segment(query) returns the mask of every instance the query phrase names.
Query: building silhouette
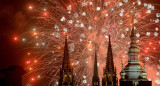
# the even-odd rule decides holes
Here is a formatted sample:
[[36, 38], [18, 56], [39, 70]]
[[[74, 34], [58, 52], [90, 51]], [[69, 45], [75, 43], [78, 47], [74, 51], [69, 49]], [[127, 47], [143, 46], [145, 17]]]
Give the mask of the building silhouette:
[[67, 39], [67, 35], [65, 39], [64, 53], [62, 65], [62, 68], [60, 69], [60, 73], [59, 86], [75, 86], [74, 78], [73, 73], [73, 69], [70, 64], [71, 64], [70, 61], [69, 53]]
[[100, 82], [98, 74], [98, 70], [97, 63], [97, 59], [96, 48], [95, 51], [95, 55], [94, 64], [94, 68], [92, 80], [92, 86], [100, 86]]
[[103, 75], [102, 82], [102, 86], [118, 86], [118, 82], [116, 81], [118, 81], [116, 75], [116, 69], [114, 65], [113, 58], [112, 49], [111, 45], [110, 34], [109, 36], [108, 51], [106, 61], [106, 66], [103, 71], [104, 72]]
[[[130, 39], [131, 37], [130, 49], [129, 47], [128, 58], [128, 63], [124, 68], [122, 63], [122, 70], [120, 74], [121, 77], [119, 81], [119, 86], [152, 86], [152, 81], [149, 81], [147, 78], [147, 74], [145, 70], [145, 65], [144, 63], [143, 67], [139, 64], [138, 53], [139, 51], [137, 47], [136, 40], [136, 36], [134, 28], [132, 28], [131, 34]], [[102, 86], [118, 86], [118, 82], [117, 78], [116, 69], [114, 65], [112, 50], [110, 35], [109, 34], [108, 50], [106, 60], [106, 64], [103, 71]], [[74, 79], [73, 70], [73, 69], [70, 64], [69, 52], [68, 48], [67, 37], [65, 38], [64, 55], [62, 64], [62, 68], [60, 69], [60, 73], [59, 86], [76, 86]], [[94, 66], [92, 80], [92, 86], [100, 86], [100, 80], [98, 74], [97, 57], [96, 50], [95, 48]]]
[[147, 73], [145, 71], [145, 64], [142, 69], [142, 67], [139, 63], [138, 54], [139, 51], [137, 47], [136, 41], [136, 37], [134, 28], [132, 26], [131, 37], [130, 35], [131, 41], [130, 46], [128, 54], [128, 63], [123, 69], [123, 63], [122, 66], [122, 70], [120, 74], [121, 76], [119, 83], [120, 81], [120, 86], [152, 86], [152, 82], [147, 79]]

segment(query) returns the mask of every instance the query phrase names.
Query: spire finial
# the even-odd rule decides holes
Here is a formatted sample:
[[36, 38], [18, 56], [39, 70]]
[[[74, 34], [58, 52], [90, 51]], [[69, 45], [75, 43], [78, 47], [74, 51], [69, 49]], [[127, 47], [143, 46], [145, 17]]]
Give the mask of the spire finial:
[[131, 29], [132, 27], [131, 36], [131, 42], [134, 41], [136, 41], [136, 38], [134, 26], [134, 12], [132, 12], [132, 25]]
[[143, 68], [143, 72], [145, 72], [145, 64], [144, 62]]
[[65, 35], [65, 46], [67, 43], [67, 35]]
[[111, 48], [111, 44], [110, 33], [109, 35], [109, 43], [108, 48]]
[[109, 43], [110, 41], [110, 33], [109, 35]]
[[65, 35], [65, 41], [64, 52], [63, 63], [62, 68], [65, 69], [70, 69], [70, 67], [71, 69], [70, 64], [69, 52], [68, 48], [67, 35]]
[[132, 14], [132, 26], [134, 26], [134, 14]]
[[132, 24], [132, 31], [134, 28], [134, 11], [133, 8], [131, 13], [133, 14], [131, 14], [132, 18], [131, 20]]

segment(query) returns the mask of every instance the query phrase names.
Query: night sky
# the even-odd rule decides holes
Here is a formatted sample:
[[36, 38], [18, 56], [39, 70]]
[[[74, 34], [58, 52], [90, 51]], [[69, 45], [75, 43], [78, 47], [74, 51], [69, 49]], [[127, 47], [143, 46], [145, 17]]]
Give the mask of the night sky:
[[[21, 51], [21, 47], [20, 49], [21, 44], [18, 44], [21, 42], [14, 41], [13, 38], [18, 35], [28, 30], [29, 26], [29, 18], [31, 18], [31, 17], [27, 9], [27, 8], [30, 2], [31, 3], [33, 4], [32, 0], [0, 0], [0, 69], [5, 68], [11, 65], [19, 65], [24, 66], [24, 58], [25, 52]], [[147, 2], [151, 2], [156, 4], [160, 4], [160, 0], [146, 0]]]
[[5, 68], [11, 65], [22, 65], [22, 67], [24, 62], [23, 60], [24, 52], [20, 52], [19, 46], [21, 45], [17, 42], [13, 40], [13, 37], [18, 35], [25, 31], [26, 30], [28, 26], [28, 22], [27, 18], [29, 17], [26, 10], [27, 8], [27, 0], [1, 0], [0, 3], [0, 35], [0, 43], [1, 41], [0, 46], [0, 69], [3, 68]]

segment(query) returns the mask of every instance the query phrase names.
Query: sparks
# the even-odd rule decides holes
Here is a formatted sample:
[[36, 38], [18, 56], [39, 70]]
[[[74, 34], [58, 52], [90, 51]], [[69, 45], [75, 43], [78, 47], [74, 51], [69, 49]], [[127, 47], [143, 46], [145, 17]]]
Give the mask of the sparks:
[[16, 37], [12, 38], [16, 41], [18, 40], [18, 37]]
[[30, 6], [29, 5], [29, 9], [32, 9], [34, 7]]
[[[97, 45], [97, 50], [98, 57], [100, 78], [102, 78], [103, 68], [105, 62], [104, 60], [107, 54], [106, 50], [108, 41], [109, 33], [111, 36], [112, 46], [114, 53], [113, 52], [116, 68], [117, 66], [117, 72], [120, 72], [121, 68], [118, 66], [121, 65], [121, 61], [127, 62], [127, 57], [128, 49], [130, 42], [130, 33], [133, 26], [136, 32], [138, 48], [139, 48], [139, 56], [141, 63], [146, 59], [142, 57], [150, 57], [146, 64], [152, 68], [158, 69], [157, 65], [157, 61], [156, 61], [158, 57], [153, 55], [153, 53], [157, 53], [159, 49], [160, 45], [159, 38], [159, 21], [160, 13], [157, 13], [153, 5], [148, 3], [144, 3], [139, 0], [133, 2], [132, 0], [117, 0], [113, 1], [99, 0], [98, 1], [92, 0], [87, 1], [85, 0], [71, 0], [71, 2], [66, 4], [61, 3], [57, 0], [36, 0], [41, 3], [34, 7], [30, 5], [28, 9], [32, 9], [33, 17], [29, 20], [34, 21], [29, 31], [13, 39], [15, 40], [21, 39], [23, 43], [27, 45], [27, 49], [30, 51], [27, 55], [26, 59], [32, 62], [27, 63], [26, 69], [33, 70], [28, 72], [25, 77], [29, 77], [33, 74], [37, 77], [39, 76], [34, 74], [40, 74], [42, 78], [34, 78], [38, 80], [41, 79], [45, 79], [45, 77], [50, 77], [49, 81], [44, 84], [46, 85], [50, 85], [53, 83], [57, 82], [59, 75], [59, 68], [61, 67], [61, 63], [63, 55], [63, 49], [65, 36], [67, 35], [68, 39], [69, 53], [72, 61], [71, 65], [74, 65], [75, 78], [79, 79], [75, 82], [80, 84], [80, 86], [85, 86], [89, 84], [90, 86], [92, 79], [88, 76], [92, 76], [91, 70], [93, 70], [93, 65], [92, 67], [95, 45]], [[152, 79], [152, 80], [160, 76], [147, 76]], [[152, 18], [156, 12], [155, 18], [153, 20]], [[149, 70], [149, 68], [147, 72], [154, 71], [156, 70]], [[85, 74], [86, 78], [80, 77]], [[155, 25], [155, 29], [151, 29], [154, 27]]]

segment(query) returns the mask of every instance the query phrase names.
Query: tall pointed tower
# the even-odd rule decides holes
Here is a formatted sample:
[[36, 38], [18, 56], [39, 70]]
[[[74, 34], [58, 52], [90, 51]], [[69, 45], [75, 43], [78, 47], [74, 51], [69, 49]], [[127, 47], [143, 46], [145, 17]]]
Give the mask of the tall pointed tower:
[[114, 66], [113, 57], [111, 44], [110, 35], [109, 36], [108, 51], [106, 61], [106, 68], [105, 66], [103, 73], [104, 71], [102, 81], [102, 86], [118, 86], [118, 84], [116, 74], [116, 68]]
[[74, 78], [73, 74], [73, 70], [70, 64], [69, 52], [68, 48], [67, 37], [66, 35], [65, 42], [64, 51], [64, 55], [63, 59], [62, 68], [60, 69], [60, 73], [59, 86], [75, 86]]
[[97, 56], [96, 51], [95, 49], [95, 53], [94, 66], [94, 70], [92, 80], [92, 86], [100, 86], [98, 73], [97, 60]]
[[142, 67], [139, 63], [138, 54], [139, 51], [137, 47], [136, 41], [136, 37], [134, 28], [132, 26], [131, 37], [130, 35], [131, 41], [130, 46], [128, 54], [128, 63], [125, 67], [124, 69], [122, 65], [122, 70], [120, 74], [121, 76], [120, 82], [120, 86], [151, 86], [151, 84], [152, 82], [147, 80], [147, 73], [145, 71], [145, 66], [143, 69]]

